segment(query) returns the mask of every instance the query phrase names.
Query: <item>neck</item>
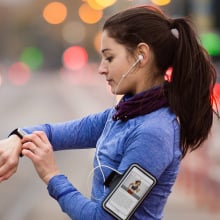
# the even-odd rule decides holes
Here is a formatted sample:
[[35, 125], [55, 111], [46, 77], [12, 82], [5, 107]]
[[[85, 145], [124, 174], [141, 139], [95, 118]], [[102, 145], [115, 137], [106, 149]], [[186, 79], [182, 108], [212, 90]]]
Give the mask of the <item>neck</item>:
[[153, 79], [149, 80], [151, 79], [142, 80], [142, 83], [135, 89], [137, 90], [133, 92], [135, 93], [131, 93], [134, 94], [134, 95], [150, 89], [157, 86], [161, 86], [163, 85], [165, 81], [163, 76], [160, 77], [155, 78], [157, 79], [151, 80]]

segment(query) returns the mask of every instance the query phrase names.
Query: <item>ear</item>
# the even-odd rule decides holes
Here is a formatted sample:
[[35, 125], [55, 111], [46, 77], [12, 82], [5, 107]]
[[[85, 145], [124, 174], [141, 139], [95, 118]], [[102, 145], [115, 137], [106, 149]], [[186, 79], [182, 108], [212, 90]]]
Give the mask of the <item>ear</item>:
[[151, 51], [149, 45], [145, 43], [141, 42], [143, 43], [139, 43], [137, 47], [137, 52], [138, 56], [140, 53], [143, 57], [143, 58], [139, 64], [139, 66], [144, 66], [149, 63]]

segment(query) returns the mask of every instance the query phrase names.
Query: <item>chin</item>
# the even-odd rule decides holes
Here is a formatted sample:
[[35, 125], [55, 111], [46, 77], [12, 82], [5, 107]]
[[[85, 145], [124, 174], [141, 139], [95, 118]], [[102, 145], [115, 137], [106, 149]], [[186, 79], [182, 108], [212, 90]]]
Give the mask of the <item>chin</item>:
[[111, 90], [112, 94], [117, 95], [123, 95], [128, 93], [129, 92], [122, 89], [120, 89], [116, 87], [111, 87]]
[[114, 87], [111, 87], [111, 90], [112, 94], [116, 95], [120, 94], [120, 91], [116, 90], [118, 89]]

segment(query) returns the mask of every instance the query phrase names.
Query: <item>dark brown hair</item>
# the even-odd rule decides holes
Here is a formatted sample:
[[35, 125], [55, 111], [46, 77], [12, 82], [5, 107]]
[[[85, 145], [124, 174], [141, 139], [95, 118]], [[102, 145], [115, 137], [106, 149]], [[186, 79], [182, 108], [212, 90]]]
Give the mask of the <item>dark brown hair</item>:
[[[172, 73], [171, 78], [168, 84], [168, 88], [167, 95], [169, 104], [172, 110], [179, 118], [181, 131], [180, 135], [181, 139], [181, 143], [183, 158], [188, 151], [192, 151], [199, 147], [203, 141], [207, 138], [213, 122], [213, 89], [216, 79], [216, 72], [207, 53], [201, 45], [195, 32], [192, 24], [190, 20], [186, 18], [179, 18], [173, 19], [164, 14], [160, 9], [150, 6], [142, 6], [129, 9], [118, 13], [107, 19], [102, 30], [107, 30], [109, 36], [113, 38], [119, 43], [126, 46], [129, 51], [135, 51], [139, 43], [144, 42], [149, 45], [155, 56], [155, 61], [160, 73], [165, 75], [169, 67], [172, 67]], [[176, 34], [171, 33], [176, 30]]]

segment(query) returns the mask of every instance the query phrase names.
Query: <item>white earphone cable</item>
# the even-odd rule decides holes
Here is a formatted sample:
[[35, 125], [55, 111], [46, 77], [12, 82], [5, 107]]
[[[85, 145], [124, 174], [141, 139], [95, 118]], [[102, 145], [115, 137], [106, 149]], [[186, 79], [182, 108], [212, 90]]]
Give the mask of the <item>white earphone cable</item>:
[[[123, 74], [118, 83], [116, 87], [114, 92], [113, 93], [114, 95], [113, 106], [110, 112], [107, 120], [103, 129], [103, 131], [104, 131], [109, 120], [110, 121], [111, 119], [113, 114], [114, 108], [117, 102], [117, 92], [121, 83], [127, 76], [131, 71], [143, 58], [143, 56], [141, 55], [139, 55], [137, 60], [132, 65], [125, 74]], [[99, 157], [99, 152], [100, 144], [97, 148], [95, 155], [98, 165], [99, 166], [97, 166], [91, 170], [88, 176], [87, 180], [87, 184], [88, 184], [88, 180], [94, 171], [99, 168], [103, 179], [103, 182], [107, 181], [106, 180], [102, 167], [104, 167], [116, 172], [117, 173], [122, 174], [115, 169], [107, 165], [102, 165], [100, 160]], [[97, 198], [93, 197], [94, 199], [98, 200], [101, 198]], [[103, 189], [105, 193], [105, 186], [103, 183], [104, 188]]]

